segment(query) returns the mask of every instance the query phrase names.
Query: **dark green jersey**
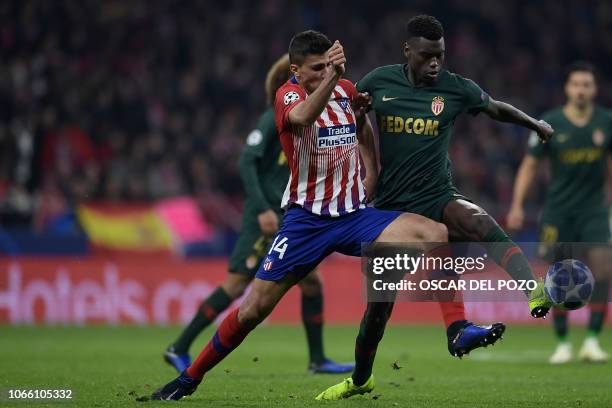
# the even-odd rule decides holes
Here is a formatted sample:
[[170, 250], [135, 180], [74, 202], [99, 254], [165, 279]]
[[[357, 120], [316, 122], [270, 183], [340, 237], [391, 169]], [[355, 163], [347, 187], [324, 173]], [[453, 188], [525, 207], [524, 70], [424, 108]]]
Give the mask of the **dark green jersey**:
[[553, 176], [547, 189], [546, 208], [557, 213], [577, 213], [589, 209], [597, 210], [605, 207], [605, 174], [607, 154], [611, 149], [612, 127], [612, 117], [610, 112], [600, 107], [595, 106], [592, 117], [588, 124], [582, 127], [576, 126], [569, 121], [565, 115], [562, 108], [554, 109], [541, 117], [554, 128], [554, 133], [549, 143], [541, 143], [536, 135], [532, 134], [528, 143], [528, 153], [538, 158], [549, 157]]
[[281, 199], [289, 177], [289, 170], [286, 159], [281, 146], [274, 119], [274, 110], [269, 108], [260, 118], [255, 129], [248, 135], [246, 144], [241, 154], [239, 164], [240, 172], [247, 195], [247, 203], [253, 207], [255, 211], [260, 212], [270, 209], [280, 211]]
[[488, 105], [489, 97], [480, 87], [470, 80], [443, 69], [434, 85], [415, 86], [408, 80], [404, 66], [399, 64], [377, 68], [369, 73], [357, 83], [358, 92], [368, 92], [372, 97], [372, 107], [375, 112], [379, 131], [381, 169], [375, 205], [387, 209], [403, 209], [410, 208], [412, 204], [425, 201], [430, 197], [438, 196], [443, 191], [453, 189], [448, 149], [452, 128], [456, 117], [462, 112], [477, 113], [481, 111]]

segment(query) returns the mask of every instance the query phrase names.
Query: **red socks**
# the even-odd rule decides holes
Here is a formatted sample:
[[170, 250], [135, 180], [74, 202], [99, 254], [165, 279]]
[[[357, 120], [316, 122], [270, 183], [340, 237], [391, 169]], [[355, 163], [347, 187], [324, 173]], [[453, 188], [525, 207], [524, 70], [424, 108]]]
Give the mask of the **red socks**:
[[460, 320], [467, 320], [465, 316], [464, 304], [461, 300], [460, 302], [439, 302], [439, 304], [443, 317], [446, 328], [447, 328], [454, 322]]
[[205, 373], [211, 369], [223, 359], [241, 343], [251, 330], [243, 328], [238, 321], [238, 309], [236, 309], [225, 318], [212, 338], [186, 372], [191, 377], [200, 381]]
[[[454, 301], [438, 301], [442, 314], [446, 329], [454, 322], [460, 320], [466, 320], [462, 293], [453, 293], [453, 295], [450, 299], [454, 298]], [[432, 250], [428, 254], [429, 257], [448, 257], [452, 256], [452, 251], [450, 245], [443, 245]]]

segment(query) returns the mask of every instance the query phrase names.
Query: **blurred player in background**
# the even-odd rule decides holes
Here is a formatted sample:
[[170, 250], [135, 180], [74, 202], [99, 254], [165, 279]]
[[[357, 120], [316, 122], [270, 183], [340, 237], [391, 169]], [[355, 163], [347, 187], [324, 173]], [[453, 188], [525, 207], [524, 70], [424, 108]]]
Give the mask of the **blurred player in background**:
[[[311, 30], [294, 35], [289, 47], [291, 67], [294, 76], [277, 90], [275, 101], [275, 120], [291, 172], [282, 202], [283, 208], [287, 210], [282, 225], [256, 275], [251, 290], [240, 307], [225, 318], [211, 340], [192, 365], [178, 377], [152, 394], [151, 399], [177, 400], [194, 392], [206, 373], [233, 351], [255, 327], [265, 319], [288, 290], [333, 252], [359, 257], [364, 242], [447, 242], [446, 227], [419, 215], [379, 210], [365, 206], [365, 192], [361, 177], [360, 151], [368, 173], [372, 171], [376, 161], [375, 152], [358, 143], [369, 123], [362, 109], [356, 113], [352, 110], [351, 104], [362, 106], [359, 95], [351, 82], [343, 78], [346, 60], [342, 47], [337, 40], [333, 45], [325, 35]], [[379, 313], [370, 324], [376, 326], [370, 333], [381, 334], [374, 340], [377, 345], [390, 314]], [[370, 393], [374, 387], [374, 379], [371, 374], [364, 384], [350, 388], [353, 394]], [[359, 337], [355, 348], [360, 347]]]
[[[444, 28], [434, 16], [418, 15], [407, 23], [407, 40], [403, 48], [408, 63], [381, 67], [372, 71], [356, 84], [358, 91], [369, 94], [378, 121], [381, 171], [368, 181], [367, 190], [375, 194], [374, 206], [379, 209], [405, 211], [422, 215], [447, 226], [450, 240], [480, 242], [484, 243], [490, 256], [516, 280], [535, 279], [529, 263], [520, 249], [484, 210], [459, 193], [452, 181], [448, 148], [452, 127], [457, 116], [464, 112], [475, 115], [482, 111], [495, 120], [519, 124], [535, 131], [540, 138], [547, 141], [553, 131], [546, 122], [536, 120], [509, 104], [494, 100], [472, 81], [442, 68], [445, 56]], [[501, 322], [487, 327], [476, 326], [466, 320], [463, 301], [440, 303], [447, 328], [448, 348], [451, 354], [460, 357], [476, 348], [495, 343], [506, 328]], [[545, 316], [551, 305], [540, 282], [537, 289], [529, 294], [529, 309], [532, 316], [538, 318]], [[351, 395], [348, 379], [320, 393], [321, 399], [341, 399]], [[357, 363], [351, 382], [361, 384], [359, 356], [355, 354]], [[378, 319], [372, 312], [367, 319]]]
[[[262, 260], [268, 251], [273, 236], [277, 233], [281, 216], [280, 202], [289, 176], [287, 160], [282, 149], [274, 121], [274, 109], [270, 106], [261, 116], [255, 129], [248, 135], [246, 143], [239, 160], [240, 173], [247, 196], [244, 206], [240, 235], [230, 258], [229, 272], [225, 281], [201, 304], [192, 320], [179, 336], [164, 353], [164, 359], [180, 373], [191, 364], [189, 349], [195, 338], [238, 298], [242, 295], [253, 279]], [[314, 373], [340, 373], [349, 372], [354, 368], [354, 364], [338, 364], [325, 357], [322, 338], [323, 316], [323, 303], [321, 278], [315, 269], [304, 277], [298, 284], [302, 292], [302, 318], [306, 333], [309, 352], [309, 370]], [[289, 56], [286, 54], [273, 64], [267, 75], [265, 84], [267, 103], [272, 106], [277, 89], [289, 79]]]
[[[596, 282], [590, 305], [590, 317], [587, 337], [578, 355], [584, 361], [605, 362], [610, 358], [601, 348], [597, 339], [606, 318], [610, 271], [612, 264], [609, 243], [610, 239], [609, 208], [606, 202], [605, 191], [607, 161], [612, 147], [612, 114], [594, 103], [597, 89], [594, 69], [589, 63], [577, 62], [569, 68], [565, 88], [567, 100], [566, 104], [548, 112], [542, 117], [556, 129], [550, 142], [546, 144], [540, 143], [536, 135], [532, 135], [529, 140], [527, 153], [519, 169], [515, 183], [513, 200], [507, 221], [509, 229], [520, 230], [524, 223], [523, 203], [528, 190], [536, 176], [538, 165], [541, 159], [548, 158], [552, 169], [552, 178], [548, 186], [541, 227], [541, 255], [549, 259], [559, 260], [572, 257], [567, 251], [575, 241], [588, 243], [587, 263], [594, 273]], [[572, 358], [572, 349], [567, 337], [568, 332], [567, 311], [555, 308], [553, 312], [554, 318], [554, 328], [559, 343], [549, 362], [556, 364], [569, 362]], [[584, 249], [577, 245], [579, 252]]]

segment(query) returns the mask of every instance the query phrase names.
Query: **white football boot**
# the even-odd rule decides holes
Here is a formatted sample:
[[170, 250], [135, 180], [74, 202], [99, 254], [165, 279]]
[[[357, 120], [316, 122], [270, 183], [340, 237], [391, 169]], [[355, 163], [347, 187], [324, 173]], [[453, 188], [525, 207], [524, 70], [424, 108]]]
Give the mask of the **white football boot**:
[[571, 344], [568, 342], [559, 342], [555, 350], [555, 351], [549, 359], [549, 363], [554, 364], [564, 364], [570, 362], [572, 359], [572, 353]]
[[609, 359], [609, 354], [602, 350], [596, 337], [587, 337], [584, 342], [579, 352], [579, 357], [581, 360], [586, 362], [603, 363], [607, 362]]

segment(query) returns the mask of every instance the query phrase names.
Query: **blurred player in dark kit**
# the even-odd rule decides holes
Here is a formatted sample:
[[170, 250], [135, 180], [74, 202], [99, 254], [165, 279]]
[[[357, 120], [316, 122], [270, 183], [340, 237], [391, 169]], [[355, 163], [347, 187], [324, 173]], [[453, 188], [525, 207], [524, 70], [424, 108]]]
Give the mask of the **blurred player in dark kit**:
[[[606, 173], [612, 147], [612, 114], [594, 102], [597, 90], [594, 68], [589, 63], [578, 62], [569, 67], [565, 88], [567, 103], [546, 113], [543, 118], [554, 127], [555, 131], [549, 143], [543, 145], [533, 133], [528, 141], [528, 151], [520, 167], [515, 181], [513, 201], [508, 217], [508, 227], [517, 230], [522, 228], [524, 221], [523, 206], [527, 192], [535, 177], [541, 159], [549, 159], [553, 177], [548, 186], [542, 219], [540, 255], [551, 261], [586, 255], [585, 261], [593, 271], [596, 281], [590, 305], [590, 319], [588, 325], [588, 334], [579, 353], [580, 360], [595, 362], [606, 362], [610, 356], [600, 348], [598, 337], [605, 321], [612, 263], [612, 257], [609, 246], [610, 236], [609, 211], [605, 193]], [[567, 339], [568, 323], [567, 311], [553, 308], [554, 328], [559, 343], [549, 361], [554, 364], [568, 363], [572, 358], [571, 345]], [[584, 245], [575, 245], [576, 251], [571, 250], [572, 243], [588, 243]], [[581, 255], [566, 252], [587, 252]]]

